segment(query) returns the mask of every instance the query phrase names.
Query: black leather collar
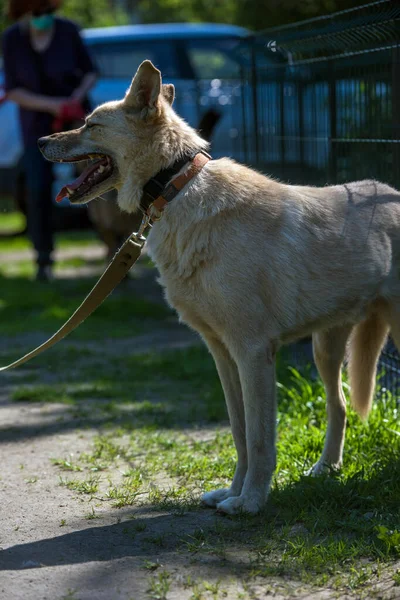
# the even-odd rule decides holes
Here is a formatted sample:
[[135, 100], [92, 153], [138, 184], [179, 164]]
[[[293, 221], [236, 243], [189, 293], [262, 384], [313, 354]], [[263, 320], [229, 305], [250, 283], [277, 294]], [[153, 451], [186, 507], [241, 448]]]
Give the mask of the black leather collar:
[[163, 194], [167, 184], [188, 162], [192, 161], [197, 154], [201, 153], [210, 158], [212, 157], [206, 152], [202, 150], [196, 150], [186, 154], [181, 158], [173, 163], [170, 167], [161, 170], [144, 185], [143, 192], [140, 204], [140, 208], [143, 213], [146, 214], [149, 207], [154, 201], [158, 197]]

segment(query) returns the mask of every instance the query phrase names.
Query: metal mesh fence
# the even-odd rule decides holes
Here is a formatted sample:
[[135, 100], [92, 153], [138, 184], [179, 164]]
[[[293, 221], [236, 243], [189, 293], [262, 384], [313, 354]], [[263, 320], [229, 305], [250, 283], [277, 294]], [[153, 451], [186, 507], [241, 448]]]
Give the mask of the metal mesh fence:
[[270, 63], [264, 66], [261, 52], [255, 50], [252, 80], [257, 92], [252, 108], [255, 118], [250, 159], [277, 176], [298, 183], [337, 183], [360, 178], [377, 178], [400, 187], [400, 5], [396, 0], [383, 0], [362, 7], [266, 32], [258, 40], [258, 48], [262, 46], [262, 40], [270, 55]]
[[[396, 0], [381, 0], [364, 6], [266, 31], [255, 38], [251, 65], [244, 75], [246, 82], [251, 82], [252, 96], [243, 94], [243, 122], [246, 133], [245, 143], [246, 161], [289, 183], [322, 185], [339, 183], [364, 178], [382, 180], [400, 189], [400, 2]], [[390, 341], [380, 359], [380, 393], [390, 392], [400, 396], [400, 356]], [[297, 351], [297, 361], [303, 357], [310, 358], [310, 353], [300, 346]]]
[[[399, 353], [390, 338], [385, 348], [381, 355], [377, 371], [377, 384], [376, 393], [378, 397], [385, 398], [388, 394], [392, 394], [398, 399], [400, 399], [400, 360]], [[307, 372], [312, 378], [317, 378], [318, 373], [313, 361], [312, 344], [311, 340], [302, 340], [301, 342], [291, 345], [288, 349], [287, 355], [290, 364], [301, 371], [307, 368]], [[310, 365], [314, 367], [310, 370]]]

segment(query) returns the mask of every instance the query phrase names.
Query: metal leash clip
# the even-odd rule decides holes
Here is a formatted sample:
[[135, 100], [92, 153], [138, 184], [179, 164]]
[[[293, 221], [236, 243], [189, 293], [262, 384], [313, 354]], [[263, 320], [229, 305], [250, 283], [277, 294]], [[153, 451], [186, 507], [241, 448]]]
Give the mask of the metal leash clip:
[[134, 241], [143, 246], [146, 241], [146, 239], [143, 234], [147, 227], [151, 227], [150, 221], [150, 217], [146, 214], [144, 214], [138, 231], [133, 233], [131, 237], [135, 240]]

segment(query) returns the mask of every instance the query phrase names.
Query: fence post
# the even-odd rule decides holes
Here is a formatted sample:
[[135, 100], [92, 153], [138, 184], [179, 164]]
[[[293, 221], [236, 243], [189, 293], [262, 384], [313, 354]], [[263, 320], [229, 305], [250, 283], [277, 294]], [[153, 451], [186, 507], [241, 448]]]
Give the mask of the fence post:
[[257, 87], [257, 76], [256, 53], [256, 47], [255, 40], [253, 40], [252, 49], [252, 58], [251, 62], [252, 66], [252, 95], [253, 109], [254, 121], [255, 143], [255, 154], [257, 167], [259, 167], [260, 160], [259, 145], [259, 129], [258, 110]]
[[285, 78], [283, 73], [279, 86], [280, 115], [280, 144], [281, 162], [280, 160], [281, 170], [280, 177], [284, 179], [285, 167], [285, 96]]
[[393, 177], [397, 188], [400, 189], [400, 143], [395, 143], [395, 140], [400, 140], [400, 45], [392, 49], [392, 138], [394, 143], [392, 144], [393, 150], [392, 156], [393, 158]]
[[336, 141], [334, 141], [337, 137], [337, 104], [336, 85], [336, 81], [334, 65], [333, 64], [330, 72], [329, 83], [329, 107], [330, 129], [330, 144], [329, 167], [329, 183], [333, 184], [337, 183], [337, 150], [338, 146]]
[[244, 161], [247, 164], [251, 164], [251, 160], [249, 156], [248, 149], [248, 143], [249, 131], [247, 123], [246, 114], [247, 83], [247, 75], [243, 66], [242, 65], [240, 70], [241, 76], [241, 105], [242, 125], [241, 129], [242, 135], [242, 145]]
[[301, 79], [297, 82], [298, 108], [298, 120], [299, 144], [299, 154], [302, 177], [304, 172], [305, 167], [304, 146], [304, 120], [303, 116], [304, 110], [304, 103], [303, 101], [304, 85]]

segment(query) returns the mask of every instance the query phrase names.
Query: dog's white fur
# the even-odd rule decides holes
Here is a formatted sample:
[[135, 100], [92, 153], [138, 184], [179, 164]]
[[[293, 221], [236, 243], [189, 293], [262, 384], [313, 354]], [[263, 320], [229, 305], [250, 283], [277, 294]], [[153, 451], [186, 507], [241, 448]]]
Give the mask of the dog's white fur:
[[[231, 487], [204, 494], [203, 502], [231, 515], [241, 510], [256, 513], [264, 506], [275, 465], [275, 354], [281, 345], [312, 333], [315, 360], [327, 392], [328, 429], [323, 453], [312, 472], [341, 466], [345, 427], [346, 406], [341, 386], [341, 364], [349, 341], [349, 366], [353, 405], [363, 418], [369, 413], [374, 388], [376, 362], [390, 327], [395, 343], [400, 346], [400, 194], [395, 189], [372, 180], [320, 188], [285, 185], [226, 158], [209, 162], [166, 208], [161, 220], [155, 223], [147, 241], [148, 249], [159, 269], [167, 300], [178, 311], [180, 318], [201, 334], [213, 356], [223, 386], [238, 457], [237, 466]], [[49, 160], [65, 160], [84, 153], [97, 152], [111, 156], [116, 170], [109, 181], [93, 189], [81, 200], [88, 201], [111, 187], [117, 187], [119, 205], [127, 211], [136, 212], [146, 180], [187, 152], [207, 145], [172, 109], [173, 87], [162, 86], [160, 72], [147, 60], [140, 67], [124, 100], [99, 106], [87, 119], [92, 127], [47, 137], [43, 153]]]

